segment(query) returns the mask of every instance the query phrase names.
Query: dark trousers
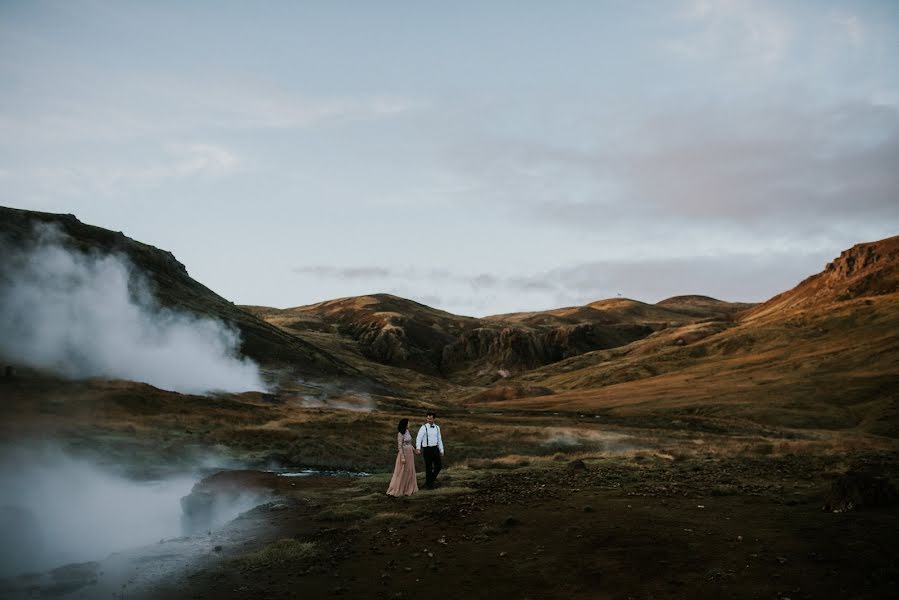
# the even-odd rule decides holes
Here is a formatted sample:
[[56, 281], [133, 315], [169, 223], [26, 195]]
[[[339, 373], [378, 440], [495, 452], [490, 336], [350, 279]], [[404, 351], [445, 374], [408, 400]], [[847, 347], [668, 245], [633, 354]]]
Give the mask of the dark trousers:
[[438, 446], [433, 447], [423, 447], [422, 450], [425, 466], [426, 482], [426, 487], [432, 487], [442, 467], [442, 461]]

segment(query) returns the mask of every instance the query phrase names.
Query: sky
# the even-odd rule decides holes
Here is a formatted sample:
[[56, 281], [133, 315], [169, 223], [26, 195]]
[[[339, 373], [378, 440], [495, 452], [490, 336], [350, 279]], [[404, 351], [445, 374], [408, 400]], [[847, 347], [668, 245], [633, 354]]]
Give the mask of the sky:
[[173, 252], [194, 278], [233, 302], [287, 308], [355, 294], [390, 293], [455, 313], [474, 316], [571, 306], [620, 295], [650, 303], [681, 294], [703, 294], [730, 301], [763, 301], [792, 287], [853, 245], [899, 233], [899, 2], [760, 1], [466, 1], [174, 2], [0, 0], [0, 205], [66, 214]]

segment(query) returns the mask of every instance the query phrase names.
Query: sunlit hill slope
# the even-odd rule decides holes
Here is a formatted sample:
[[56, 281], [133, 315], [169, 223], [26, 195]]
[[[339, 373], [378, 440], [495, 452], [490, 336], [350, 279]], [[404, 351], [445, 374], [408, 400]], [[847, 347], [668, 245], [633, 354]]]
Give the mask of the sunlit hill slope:
[[860, 244], [842, 253], [820, 273], [808, 278], [798, 286], [738, 315], [734, 321], [706, 321], [665, 329], [630, 345], [606, 351], [593, 352], [519, 375], [513, 383], [553, 389], [554, 395], [503, 401], [497, 405], [530, 409], [600, 411], [618, 415], [662, 415], [674, 418], [699, 415], [706, 419], [743, 419], [782, 426], [848, 429], [893, 436], [899, 435], [899, 269], [899, 236], [877, 242]]

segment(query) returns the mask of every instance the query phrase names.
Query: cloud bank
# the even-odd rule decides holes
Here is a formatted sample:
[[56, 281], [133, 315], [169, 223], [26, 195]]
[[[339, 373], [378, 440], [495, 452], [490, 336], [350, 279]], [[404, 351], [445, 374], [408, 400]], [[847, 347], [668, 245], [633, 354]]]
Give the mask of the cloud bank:
[[11, 362], [49, 370], [70, 378], [107, 377], [144, 382], [160, 388], [185, 393], [203, 393], [211, 391], [239, 392], [265, 389], [257, 364], [239, 356], [240, 339], [237, 330], [219, 321], [161, 307], [152, 294], [149, 283], [123, 256], [76, 252], [65, 247], [63, 235], [55, 228], [38, 228], [30, 245], [18, 249], [0, 240], [4, 258], [0, 267], [0, 356]]
[[[311, 265], [292, 269], [294, 274], [355, 285], [359, 294], [375, 291], [390, 293], [459, 314], [475, 313], [484, 315], [531, 310], [544, 310], [564, 306], [581, 305], [603, 299], [621, 296], [652, 303], [677, 295], [701, 294], [732, 302], [763, 302], [774, 294], [790, 289], [806, 277], [822, 270], [834, 256], [827, 252], [803, 252], [772, 249], [764, 253], [716, 253], [692, 256], [603, 258], [592, 260], [575, 260], [553, 267], [510, 275], [498, 271], [467, 274], [446, 269], [418, 269], [411, 265], [399, 267]], [[441, 294], [421, 293], [428, 290], [440, 290]]]

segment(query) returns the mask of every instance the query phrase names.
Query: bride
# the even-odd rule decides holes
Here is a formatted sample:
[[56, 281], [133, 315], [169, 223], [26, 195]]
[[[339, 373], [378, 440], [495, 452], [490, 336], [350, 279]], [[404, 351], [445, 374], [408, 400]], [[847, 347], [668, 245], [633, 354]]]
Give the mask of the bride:
[[391, 496], [398, 496], [411, 495], [418, 491], [415, 468], [414, 453], [415, 452], [411, 436], [408, 430], [408, 419], [404, 418], [398, 423], [396, 436], [397, 448], [397, 456], [394, 471], [386, 493]]

